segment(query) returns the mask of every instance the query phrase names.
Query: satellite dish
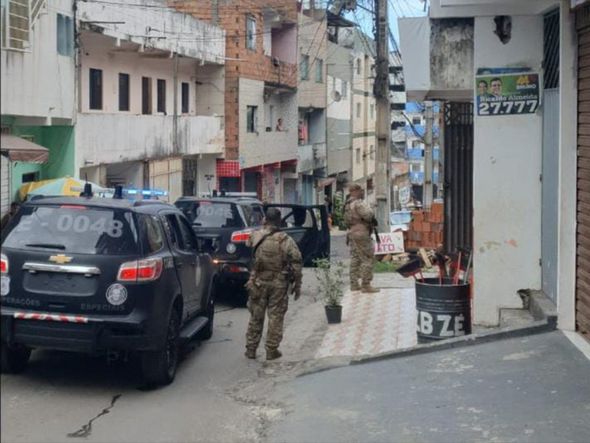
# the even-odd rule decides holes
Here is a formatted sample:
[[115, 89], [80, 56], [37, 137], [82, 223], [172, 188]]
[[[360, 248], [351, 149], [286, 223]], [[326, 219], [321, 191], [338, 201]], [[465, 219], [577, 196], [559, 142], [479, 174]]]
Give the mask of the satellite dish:
[[341, 93], [335, 90], [333, 90], [331, 94], [331, 96], [334, 102], [339, 102], [342, 98]]

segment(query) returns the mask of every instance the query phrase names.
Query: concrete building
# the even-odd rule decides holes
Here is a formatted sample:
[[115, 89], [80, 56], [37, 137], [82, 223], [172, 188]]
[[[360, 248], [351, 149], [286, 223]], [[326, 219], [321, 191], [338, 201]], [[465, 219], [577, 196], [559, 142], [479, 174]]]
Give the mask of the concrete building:
[[298, 114], [297, 93], [298, 80], [297, 57], [297, 28], [298, 18], [297, 1], [272, 0], [228, 1], [195, 0], [191, 1], [174, 1], [168, 2], [179, 10], [187, 12], [197, 18], [221, 27], [226, 31], [225, 120], [225, 156], [217, 162], [218, 186], [229, 191], [240, 191], [257, 192], [261, 199], [271, 202], [297, 199]]
[[353, 64], [351, 89], [352, 95], [352, 154], [351, 181], [361, 185], [365, 190], [367, 200], [371, 203], [375, 203], [374, 182], [373, 177], [375, 172], [376, 150], [377, 145], [376, 132], [376, 100], [373, 94], [373, 87], [375, 76], [374, 68], [375, 54], [375, 42], [357, 29], [352, 29], [353, 44], [352, 55], [352, 66]]
[[327, 174], [335, 181], [332, 187], [332, 192], [345, 192], [345, 186], [352, 180], [352, 148], [353, 134], [352, 130], [353, 64], [352, 51], [354, 44], [351, 32], [347, 28], [346, 24], [335, 20], [330, 23], [328, 31], [327, 84], [328, 103], [327, 108], [327, 139], [328, 161]]
[[[298, 202], [306, 204], [310, 204], [323, 201], [321, 194], [325, 191], [330, 193], [331, 181], [321, 180], [327, 176], [326, 123], [327, 89], [326, 75], [327, 55], [327, 22], [324, 9], [314, 8], [314, 3], [302, 6], [299, 16], [298, 48], [299, 82], [297, 93], [298, 117], [298, 157], [297, 170], [300, 175], [301, 183]], [[289, 203], [289, 194], [285, 191], [285, 198]]]
[[[590, 5], [586, 1], [552, 0], [511, 2], [484, 0], [477, 2], [432, 0], [429, 18], [400, 20], [401, 45], [408, 96], [415, 100], [427, 98], [444, 100], [445, 184], [445, 206], [450, 217], [444, 222], [473, 235], [461, 240], [471, 243], [474, 253], [474, 313], [477, 324], [497, 325], [500, 309], [522, 307], [518, 291], [522, 289], [542, 290], [558, 307], [560, 328], [590, 334], [590, 210], [588, 205], [590, 184], [588, 127], [587, 75], [590, 21]], [[529, 107], [520, 100], [513, 101], [504, 91], [513, 89], [512, 95], [520, 98], [519, 87], [531, 91]], [[490, 93], [491, 82], [501, 89], [502, 105], [491, 106]], [[448, 167], [452, 162], [447, 153], [465, 161], [462, 168]], [[446, 200], [448, 195], [461, 199], [462, 214], [455, 214], [456, 202]], [[460, 176], [460, 182], [453, 181], [462, 170], [472, 170], [468, 177]], [[459, 182], [468, 194], [454, 191]], [[501, 73], [505, 82], [495, 81]], [[475, 83], [476, 76], [485, 82]]]
[[[408, 102], [406, 105], [405, 114], [407, 118], [404, 127], [406, 142], [405, 150], [409, 165], [410, 180], [412, 187], [411, 195], [415, 201], [422, 202], [423, 198], [423, 189], [425, 178], [425, 143], [426, 123], [424, 113], [424, 104], [413, 102]], [[432, 171], [433, 193], [435, 197], [439, 195], [439, 188], [440, 150], [437, 142], [439, 138], [439, 114], [440, 106], [436, 103], [433, 107], [435, 116], [433, 127], [433, 167]]]
[[78, 81], [78, 113], [76, 129], [76, 170], [88, 179], [107, 186], [122, 185], [127, 187], [164, 189], [169, 192], [169, 201], [173, 202], [182, 195], [195, 195], [215, 187], [216, 160], [223, 155], [225, 34], [222, 29], [171, 9], [162, 8], [160, 3], [145, 0], [145, 4], [160, 6], [142, 8], [131, 5], [82, 2], [78, 4], [77, 19], [80, 47]]
[[[73, 0], [55, 0], [49, 7], [46, 1], [34, 0], [3, 0], [0, 4], [0, 10], [2, 23], [0, 61], [2, 149], [2, 181], [1, 194], [3, 215], [11, 200], [16, 199], [19, 188], [25, 182], [75, 175], [74, 133], [75, 107], [75, 56], [74, 51]], [[31, 143], [48, 148], [48, 159], [34, 163], [25, 156], [10, 156], [9, 151], [12, 147], [20, 149]], [[6, 136], [18, 137], [25, 140], [7, 139]]]

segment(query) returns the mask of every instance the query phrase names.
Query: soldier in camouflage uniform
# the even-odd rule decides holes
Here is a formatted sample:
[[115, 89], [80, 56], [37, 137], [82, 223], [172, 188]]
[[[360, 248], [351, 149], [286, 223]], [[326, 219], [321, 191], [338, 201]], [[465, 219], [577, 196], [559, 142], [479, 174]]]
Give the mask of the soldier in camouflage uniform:
[[[349, 191], [350, 198], [346, 201], [344, 218], [348, 228], [347, 241], [350, 247], [351, 257], [350, 272], [351, 290], [356, 291], [361, 290], [365, 293], [375, 293], [380, 291], [370, 285], [373, 278], [374, 254], [374, 243], [371, 235], [375, 218], [374, 212], [367, 203], [363, 201], [364, 194], [361, 186], [355, 184], [350, 186]], [[359, 286], [359, 280], [363, 283]]]
[[295, 301], [300, 297], [302, 276], [302, 256], [296, 243], [290, 236], [279, 230], [281, 219], [281, 212], [275, 208], [269, 208], [265, 215], [265, 225], [263, 229], [254, 233], [248, 243], [254, 250], [254, 263], [250, 279], [246, 286], [249, 292], [248, 307], [251, 315], [246, 336], [246, 358], [256, 359], [256, 351], [260, 342], [263, 330], [265, 315], [268, 311], [269, 321], [265, 346], [267, 360], [273, 360], [281, 357], [281, 353], [278, 349], [283, 336], [283, 322], [288, 306], [288, 293], [293, 292]]

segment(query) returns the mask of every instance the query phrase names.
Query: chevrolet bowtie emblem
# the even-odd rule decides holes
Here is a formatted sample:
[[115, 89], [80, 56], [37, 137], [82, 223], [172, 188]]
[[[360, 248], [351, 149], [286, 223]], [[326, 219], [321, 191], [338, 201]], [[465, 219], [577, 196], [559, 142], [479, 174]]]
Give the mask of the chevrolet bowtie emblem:
[[49, 261], [59, 264], [65, 264], [71, 262], [73, 258], [65, 255], [63, 254], [60, 254], [52, 256], [49, 257]]

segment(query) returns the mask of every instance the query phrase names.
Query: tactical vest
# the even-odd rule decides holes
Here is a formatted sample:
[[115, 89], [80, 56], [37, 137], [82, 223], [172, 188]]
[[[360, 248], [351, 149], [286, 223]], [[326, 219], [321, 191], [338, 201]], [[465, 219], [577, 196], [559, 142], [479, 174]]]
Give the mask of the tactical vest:
[[281, 276], [286, 271], [285, 254], [282, 242], [287, 238], [287, 234], [283, 232], [276, 232], [260, 241], [263, 241], [258, 247], [255, 254], [255, 263], [254, 265], [257, 278], [264, 280], [271, 280]]

